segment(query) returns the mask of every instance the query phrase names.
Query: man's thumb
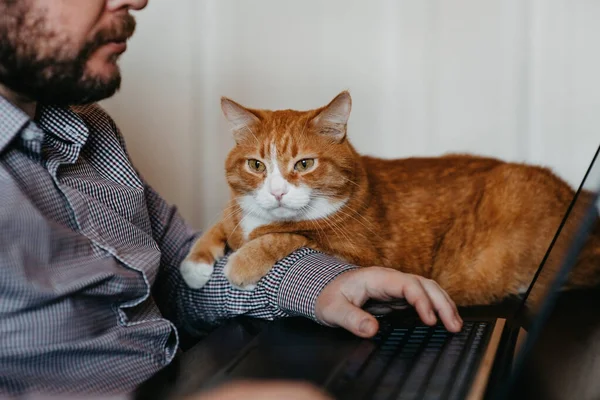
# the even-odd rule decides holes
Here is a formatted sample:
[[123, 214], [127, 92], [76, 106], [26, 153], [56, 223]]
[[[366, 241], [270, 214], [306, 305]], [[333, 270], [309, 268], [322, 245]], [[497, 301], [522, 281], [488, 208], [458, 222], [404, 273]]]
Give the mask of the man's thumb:
[[334, 310], [335, 314], [334, 316], [333, 314], [331, 320], [347, 330], [360, 337], [371, 337], [376, 334], [378, 327], [378, 322], [373, 316], [360, 308], [348, 302], [344, 302]]

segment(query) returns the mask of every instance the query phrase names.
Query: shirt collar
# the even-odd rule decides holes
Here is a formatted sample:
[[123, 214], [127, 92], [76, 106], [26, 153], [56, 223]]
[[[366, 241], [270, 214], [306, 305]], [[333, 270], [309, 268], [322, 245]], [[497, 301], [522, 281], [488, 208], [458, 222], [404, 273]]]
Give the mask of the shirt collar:
[[80, 116], [70, 108], [41, 105], [38, 114], [37, 123], [44, 131], [49, 132], [58, 138], [64, 141], [78, 144], [82, 146], [86, 143], [89, 133], [88, 127]]
[[[39, 105], [38, 118], [36, 124], [45, 131], [64, 141], [72, 143], [76, 143], [82, 146], [86, 143], [89, 133], [88, 127], [80, 116], [69, 107], [62, 107]], [[0, 153], [16, 137], [20, 135], [24, 129], [32, 120], [25, 112], [0, 95]]]

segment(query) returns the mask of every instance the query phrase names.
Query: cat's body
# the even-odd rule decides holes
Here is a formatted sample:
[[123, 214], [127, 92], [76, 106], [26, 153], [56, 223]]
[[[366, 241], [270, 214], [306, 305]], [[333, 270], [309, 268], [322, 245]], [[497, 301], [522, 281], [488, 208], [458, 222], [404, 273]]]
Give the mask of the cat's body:
[[[224, 217], [195, 244], [182, 268], [182, 273], [191, 286], [201, 286], [210, 276], [214, 260], [222, 257], [225, 242], [236, 252], [229, 258], [226, 273], [233, 284], [250, 288], [279, 260], [298, 248], [308, 246], [363, 267], [380, 265], [435, 279], [459, 305], [486, 304], [525, 290], [544, 255], [574, 195], [571, 188], [547, 169], [468, 155], [387, 160], [359, 155], [344, 136], [350, 107], [348, 93], [343, 93], [326, 107], [308, 112], [247, 110], [234, 103], [224, 103], [225, 114], [234, 124], [238, 144], [228, 158], [226, 169], [233, 196]], [[590, 264], [575, 284], [597, 282], [600, 259], [600, 231], [586, 248], [585, 262]], [[301, 160], [314, 160], [311, 169], [296, 168]], [[259, 161], [265, 169], [243, 166], [249, 160]], [[268, 202], [266, 191], [275, 198], [275, 206]], [[281, 201], [289, 196], [288, 205]]]

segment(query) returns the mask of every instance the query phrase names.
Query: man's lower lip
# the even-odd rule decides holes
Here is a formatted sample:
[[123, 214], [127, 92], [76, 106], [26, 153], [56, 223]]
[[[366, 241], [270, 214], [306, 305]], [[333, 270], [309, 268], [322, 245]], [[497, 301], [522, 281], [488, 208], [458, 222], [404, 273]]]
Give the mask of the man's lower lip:
[[122, 41], [124, 42], [110, 42], [105, 44], [104, 46], [107, 46], [110, 50], [111, 52], [120, 53], [124, 52], [125, 51], [127, 47], [126, 42]]

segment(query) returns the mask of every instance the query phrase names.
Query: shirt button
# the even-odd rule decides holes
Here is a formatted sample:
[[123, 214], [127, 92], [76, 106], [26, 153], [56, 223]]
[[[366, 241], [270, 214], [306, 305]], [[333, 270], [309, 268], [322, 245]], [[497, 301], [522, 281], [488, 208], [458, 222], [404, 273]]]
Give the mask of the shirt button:
[[22, 135], [23, 139], [29, 141], [36, 140], [40, 140], [42, 136], [42, 134], [33, 130], [29, 129], [27, 130], [25, 130]]

